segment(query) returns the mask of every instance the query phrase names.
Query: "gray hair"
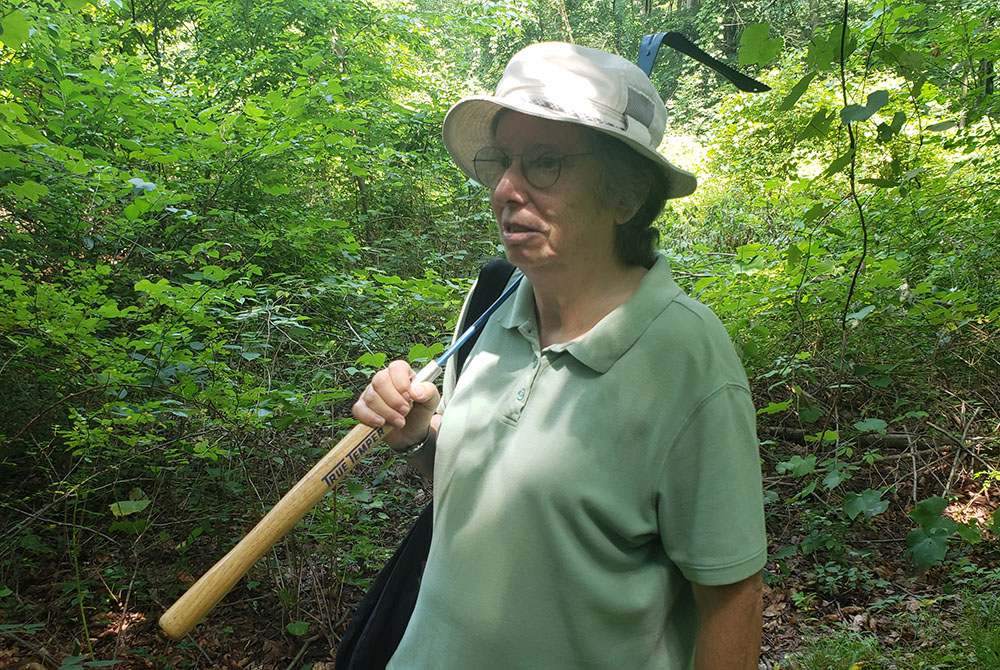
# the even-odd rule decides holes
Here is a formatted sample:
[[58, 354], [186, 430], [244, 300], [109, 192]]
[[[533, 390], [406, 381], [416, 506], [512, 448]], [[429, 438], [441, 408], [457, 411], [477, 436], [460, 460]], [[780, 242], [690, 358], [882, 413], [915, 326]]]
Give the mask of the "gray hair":
[[591, 147], [603, 164], [600, 173], [599, 197], [606, 203], [620, 202], [635, 213], [629, 220], [615, 227], [614, 246], [616, 254], [625, 265], [651, 267], [659, 240], [659, 231], [652, 225], [663, 210], [668, 189], [665, 176], [650, 160], [642, 156], [619, 140], [599, 131], [588, 130]]

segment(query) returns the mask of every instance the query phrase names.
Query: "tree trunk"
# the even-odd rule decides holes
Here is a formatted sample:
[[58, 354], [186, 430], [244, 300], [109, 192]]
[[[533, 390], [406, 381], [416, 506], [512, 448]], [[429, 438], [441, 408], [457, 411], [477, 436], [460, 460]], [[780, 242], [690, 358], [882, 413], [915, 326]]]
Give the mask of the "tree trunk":
[[568, 16], [565, 0], [557, 0], [557, 4], [560, 15], [562, 19], [563, 27], [566, 41], [570, 43], [574, 43], [573, 35]]

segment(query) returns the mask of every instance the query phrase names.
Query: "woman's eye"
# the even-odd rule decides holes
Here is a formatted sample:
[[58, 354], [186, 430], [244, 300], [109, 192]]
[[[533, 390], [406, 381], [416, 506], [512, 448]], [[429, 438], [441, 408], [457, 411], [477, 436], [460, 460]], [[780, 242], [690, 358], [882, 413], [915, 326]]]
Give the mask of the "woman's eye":
[[559, 163], [559, 158], [555, 155], [544, 155], [534, 159], [533, 164], [536, 167], [540, 169], [547, 170], [555, 169]]

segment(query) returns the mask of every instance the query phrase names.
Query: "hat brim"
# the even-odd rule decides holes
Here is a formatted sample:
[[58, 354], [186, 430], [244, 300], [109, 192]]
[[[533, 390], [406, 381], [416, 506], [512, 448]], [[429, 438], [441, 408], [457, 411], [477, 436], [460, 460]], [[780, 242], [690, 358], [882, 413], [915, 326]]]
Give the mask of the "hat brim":
[[471, 96], [456, 103], [448, 112], [443, 123], [443, 139], [446, 147], [458, 167], [471, 179], [478, 181], [473, 166], [473, 158], [480, 149], [493, 141], [493, 120], [500, 109], [512, 110], [537, 117], [577, 124], [609, 135], [623, 142], [638, 153], [652, 161], [666, 177], [667, 187], [666, 198], [671, 199], [687, 196], [694, 192], [697, 186], [697, 179], [695, 175], [674, 165], [660, 154], [635, 141], [613, 128], [600, 127], [580, 122], [559, 111], [521, 101], [502, 100], [489, 96]]

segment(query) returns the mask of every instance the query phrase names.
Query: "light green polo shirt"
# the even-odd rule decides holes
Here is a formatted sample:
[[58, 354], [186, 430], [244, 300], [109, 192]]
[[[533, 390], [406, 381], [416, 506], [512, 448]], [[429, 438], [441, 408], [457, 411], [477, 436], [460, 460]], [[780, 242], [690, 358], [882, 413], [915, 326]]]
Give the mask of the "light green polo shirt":
[[755, 414], [744, 372], [725, 329], [709, 309], [684, 295], [671, 278], [667, 260], [661, 256], [629, 299], [578, 340], [539, 349], [532, 288], [527, 279], [485, 327], [456, 384], [453, 370], [446, 377], [444, 410], [435, 459], [433, 539], [415, 611], [389, 668], [433, 670], [689, 669], [692, 665], [697, 615], [689, 580], [708, 585], [730, 584], [752, 575], [764, 566], [766, 546]]

